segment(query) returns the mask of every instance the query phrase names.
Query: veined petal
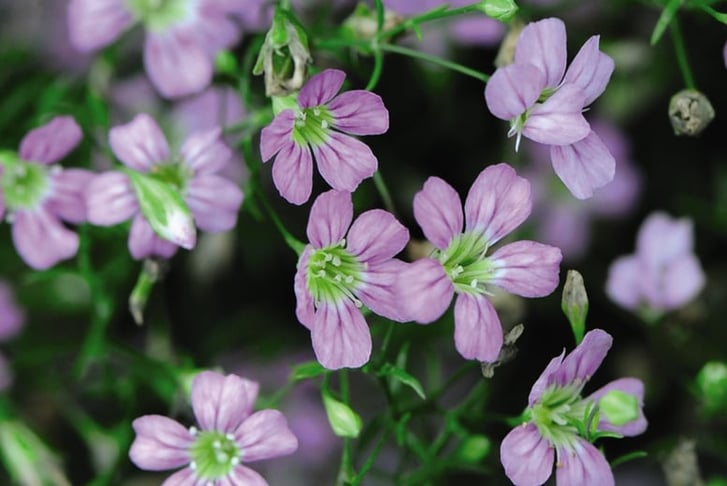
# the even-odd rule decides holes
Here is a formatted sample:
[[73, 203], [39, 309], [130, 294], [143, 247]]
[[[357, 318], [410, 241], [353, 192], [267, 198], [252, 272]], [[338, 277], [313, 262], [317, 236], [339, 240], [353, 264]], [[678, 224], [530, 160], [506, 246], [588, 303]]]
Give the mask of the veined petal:
[[555, 172], [574, 196], [579, 199], [586, 199], [593, 196], [594, 190], [604, 186], [613, 180], [615, 173], [615, 160], [608, 149], [592, 130], [586, 137], [570, 145], [551, 146], [551, 159]]
[[311, 150], [306, 146], [301, 146], [292, 142], [282, 148], [276, 157], [272, 170], [273, 181], [281, 196], [289, 202], [296, 205], [300, 205], [304, 203], [309, 199], [312, 189], [312, 172], [313, 164]]
[[139, 260], [152, 256], [158, 256], [162, 258], [169, 258], [175, 254], [178, 248], [175, 244], [160, 238], [154, 231], [148, 222], [141, 213], [137, 213], [132, 222], [129, 234], [128, 242], [128, 246], [130, 253], [134, 259]]
[[363, 303], [367, 307], [377, 314], [398, 322], [405, 322], [409, 320], [402, 307], [401, 299], [397, 293], [397, 281], [401, 272], [406, 268], [407, 264], [397, 259], [392, 259], [384, 261], [368, 263], [364, 276], [364, 281], [356, 290], [356, 295]]
[[293, 143], [291, 136], [295, 121], [295, 116], [293, 110], [284, 110], [277, 115], [270, 124], [262, 129], [261, 134], [260, 148], [262, 161], [266, 162], [281, 150]]
[[127, 9], [124, 0], [71, 0], [68, 6], [68, 28], [71, 44], [80, 51], [85, 52], [99, 49], [111, 43], [134, 22], [133, 14]]
[[12, 238], [15, 246], [22, 259], [31, 267], [37, 270], [46, 270], [60, 261], [71, 258], [76, 255], [78, 249], [79, 241], [77, 234], [69, 230], [55, 217], [49, 214], [43, 206], [32, 210], [19, 210], [14, 213], [14, 219], [12, 225]]
[[144, 45], [144, 64], [151, 81], [163, 96], [167, 98], [174, 98], [200, 92], [210, 84], [213, 72], [212, 58], [200, 44], [198, 38], [189, 26], [175, 28], [159, 33], [148, 33]]
[[351, 192], [355, 191], [361, 181], [372, 176], [376, 172], [378, 165], [377, 159], [369, 147], [364, 143], [343, 133], [329, 132], [328, 140], [324, 143], [313, 147], [313, 152], [316, 158], [319, 171], [321, 175], [332, 188]]
[[289, 429], [286, 418], [277, 410], [266, 409], [254, 413], [241, 424], [234, 433], [237, 444], [241, 451], [243, 461], [247, 463], [291, 454], [298, 449], [298, 441], [294, 434]]
[[210, 173], [191, 178], [186, 189], [185, 201], [193, 215], [196, 225], [203, 230], [213, 232], [226, 231], [235, 227], [239, 210], [243, 200], [243, 194], [240, 188], [234, 183], [222, 177]]
[[232, 157], [232, 152], [221, 138], [221, 130], [218, 126], [212, 129], [193, 133], [190, 137], [186, 139], [180, 150], [180, 154], [184, 162], [193, 170], [195, 174], [212, 174], [218, 172], [226, 166]]
[[314, 248], [322, 248], [337, 243], [343, 239], [351, 223], [353, 216], [353, 206], [351, 193], [343, 191], [330, 190], [317, 197], [311, 208], [306, 233], [310, 242]]
[[511, 293], [525, 297], [543, 297], [553, 292], [559, 283], [559, 273], [562, 256], [560, 249], [555, 247], [531, 241], [518, 241], [502, 247], [489, 257], [496, 271], [491, 283], [501, 287]]
[[457, 295], [454, 312], [454, 320], [455, 324], [454, 337], [456, 349], [465, 359], [474, 359], [485, 362], [496, 362], [503, 343], [503, 333], [501, 324], [497, 313], [492, 305], [486, 297], [482, 295], [477, 296], [465, 293]]
[[34, 129], [27, 133], [21, 142], [19, 153], [21, 159], [46, 164], [55, 163], [64, 157], [77, 146], [82, 137], [82, 131], [72, 116], [57, 116], [43, 126]]
[[232, 47], [240, 41], [241, 32], [237, 24], [227, 17], [224, 12], [216, 11], [205, 9], [202, 13], [197, 16], [194, 26], [195, 32], [198, 37], [200, 45], [203, 47], [210, 57], [215, 56], [220, 50]]
[[136, 194], [127, 176], [120, 172], [105, 172], [94, 177], [89, 183], [85, 191], [87, 214], [88, 221], [94, 225], [109, 226], [128, 220], [139, 211]]
[[149, 115], [142, 113], [135, 116], [131, 122], [111, 128], [109, 135], [109, 142], [113, 152], [127, 167], [143, 172], [148, 172], [154, 165], [168, 160], [170, 154], [166, 138], [157, 124]]
[[585, 95], [585, 106], [589, 105], [603, 93], [609, 81], [615, 65], [613, 59], [599, 50], [599, 36], [594, 35], [585, 42], [571, 63], [565, 75], [564, 82], [568, 83], [572, 83], [580, 87], [583, 91]]
[[572, 144], [586, 137], [591, 131], [590, 126], [582, 114], [585, 97], [582, 90], [573, 84], [563, 84], [554, 94], [543, 103], [535, 106], [529, 114], [522, 130], [523, 136], [540, 143], [551, 145], [567, 145]]
[[[226, 376], [212, 371], [204, 371], [197, 374], [192, 382], [191, 395], [191, 401], [195, 416], [200, 427], [205, 430], [214, 430], [225, 433], [233, 433], [250, 415], [253, 409], [254, 401], [257, 395], [258, 384], [231, 374]], [[247, 393], [251, 391], [251, 396]]]
[[66, 169], [56, 173], [51, 172], [52, 186], [52, 194], [45, 200], [45, 205], [49, 212], [56, 215], [62, 219], [74, 223], [79, 223], [83, 222], [87, 219], [87, 215], [84, 191], [90, 181], [94, 178], [94, 174], [89, 171], [81, 169]]
[[308, 289], [307, 280], [307, 268], [311, 250], [311, 245], [306, 245], [305, 249], [299, 259], [294, 278], [294, 293], [296, 297], [296, 316], [301, 324], [302, 324], [310, 330], [313, 326], [315, 311], [313, 299]]
[[422, 324], [427, 324], [441, 317], [447, 309], [454, 295], [454, 286], [440, 262], [432, 258], [424, 258], [407, 265], [400, 273], [396, 285], [396, 292], [401, 300], [401, 308], [408, 321], [412, 320]]
[[230, 472], [226, 478], [220, 479], [220, 486], [269, 486], [266, 480], [258, 473], [252, 469], [239, 464]]
[[514, 56], [514, 64], [520, 64], [529, 63], [535, 65], [545, 76], [545, 87], [555, 87], [559, 85], [565, 71], [567, 55], [566, 29], [563, 21], [556, 18], [547, 18], [527, 25], [521, 32], [516, 45]]
[[185, 468], [176, 472], [167, 478], [160, 486], [198, 486], [198, 479], [196, 475], [195, 471], [190, 468]]
[[310, 108], [322, 105], [331, 100], [339, 91], [345, 79], [346, 75], [343, 71], [335, 69], [327, 69], [311, 77], [301, 89], [298, 95], [298, 104], [303, 108]]
[[461, 199], [456, 191], [446, 182], [440, 178], [433, 176], [426, 180], [422, 189], [413, 198], [413, 210], [416, 221], [421, 227], [426, 238], [438, 248], [442, 250], [446, 249], [453, 238], [461, 233], [463, 229], [463, 216]]
[[190, 458], [188, 452], [194, 438], [187, 429], [174, 420], [158, 415], [145, 415], [134, 420], [132, 424], [136, 437], [129, 450], [129, 457], [133, 463], [143, 470], [160, 471], [180, 467], [190, 463]]
[[626, 436], [635, 436], [644, 432], [648, 425], [645, 417], [643, 413], [644, 393], [644, 385], [641, 380], [627, 377], [615, 380], [606, 385], [590, 395], [587, 399], [596, 401], [611, 391], [617, 390], [633, 396], [637, 398], [639, 409], [639, 414], [637, 419], [619, 426], [609, 423], [604, 414], [600, 414], [600, 420], [598, 426], [598, 430], [611, 431]]
[[705, 286], [706, 278], [700, 263], [696, 256], [692, 254], [688, 254], [681, 257], [677, 260], [667, 267], [663, 275], [662, 303], [665, 309], [678, 309], [693, 300]]
[[584, 336], [583, 340], [572, 352], [567, 355], [558, 369], [553, 376], [554, 381], [560, 385], [565, 386], [573, 384], [584, 383], [588, 381], [599, 367], [611, 347], [613, 339], [609, 334], [600, 329], [593, 329]]
[[313, 347], [317, 358], [321, 365], [328, 369], [353, 368], [361, 367], [369, 360], [372, 346], [370, 330], [359, 309], [358, 310], [350, 299], [343, 299], [337, 303], [323, 303], [316, 312], [311, 333]]
[[524, 113], [535, 104], [545, 86], [545, 74], [533, 64], [512, 64], [503, 68], [497, 69], [488, 82], [484, 91], [486, 103], [491, 113], [498, 118], [509, 121]]
[[579, 486], [583, 485], [596, 486], [613, 486], [615, 482], [613, 474], [609, 465], [604, 456], [591, 444], [579, 438], [575, 440], [574, 450], [559, 450], [558, 459], [558, 466], [556, 470], [556, 481], [559, 486]]
[[645, 269], [642, 268], [639, 258], [634, 255], [618, 257], [610, 266], [606, 283], [606, 292], [610, 299], [619, 305], [627, 309], [636, 310], [644, 297], [642, 290], [642, 279], [651, 277], [644, 274]]
[[330, 113], [334, 119], [332, 123], [333, 127], [344, 132], [356, 135], [373, 135], [385, 133], [389, 127], [389, 113], [379, 95], [365, 90], [352, 90], [338, 95], [327, 105]]
[[518, 426], [511, 430], [501, 443], [500, 452], [500, 458], [508, 478], [517, 486], [538, 486], [546, 482], [552, 473], [554, 458], [554, 451], [550, 443], [540, 435], [535, 425], [529, 423]]
[[529, 394], [528, 400], [528, 404], [531, 408], [541, 397], [544, 392], [554, 381], [554, 376], [556, 372], [560, 367], [565, 355], [565, 348], [560, 355], [552, 359], [551, 360], [533, 385]]
[[693, 243], [693, 232], [692, 221], [687, 218], [676, 219], [663, 212], [658, 211], [651, 214], [642, 224], [638, 232], [636, 246], [638, 255], [650, 266], [654, 268], [673, 261], [685, 255], [692, 253]]
[[362, 213], [354, 222], [349, 231], [347, 241], [347, 248], [352, 255], [357, 257], [360, 262], [370, 263], [390, 259], [404, 249], [409, 239], [409, 231], [390, 213], [380, 209], [374, 209]]
[[491, 245], [495, 243], [515, 229], [530, 215], [532, 207], [532, 199], [530, 183], [525, 179], [517, 175], [514, 169], [507, 164], [502, 163], [493, 166], [489, 166], [482, 171], [472, 185], [465, 202], [466, 227], [468, 231], [474, 230], [483, 232], [487, 241]]

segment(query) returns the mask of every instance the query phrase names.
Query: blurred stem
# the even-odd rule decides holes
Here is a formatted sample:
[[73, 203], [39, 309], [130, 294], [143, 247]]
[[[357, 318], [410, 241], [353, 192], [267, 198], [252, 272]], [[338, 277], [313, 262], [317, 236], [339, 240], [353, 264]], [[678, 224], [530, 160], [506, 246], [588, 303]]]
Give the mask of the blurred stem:
[[487, 83], [490, 76], [457, 63], [426, 53], [401, 46], [390, 44], [382, 44], [379, 48], [384, 51], [391, 52], [426, 61], [466, 75]]
[[711, 6], [702, 4], [704, 5], [700, 5], [701, 9], [718, 21], [724, 24], [727, 24], [727, 14], [719, 12], [712, 8]]
[[306, 245], [294, 237], [285, 227], [275, 211], [270, 204], [262, 191], [257, 191], [258, 198], [269, 215], [276, 227], [283, 237], [287, 245], [299, 256], [303, 253], [305, 246]]
[[352, 479], [351, 484], [353, 486], [357, 486], [362, 483], [366, 475], [371, 468], [386, 442], [391, 432], [391, 428], [385, 428], [376, 444], [375, 444], [374, 448], [364, 463], [356, 476]]
[[480, 3], [474, 3], [474, 4], [457, 8], [449, 9], [449, 5], [442, 5], [431, 10], [415, 16], [410, 17], [400, 24], [378, 34], [376, 40], [382, 40], [393, 37], [411, 28], [415, 28], [424, 23], [436, 20], [472, 12], [479, 11]]
[[678, 18], [675, 16], [670, 24], [672, 38], [678, 63], [687, 89], [695, 90], [696, 88], [692, 73], [690, 68], [684, 43], [679, 24]]
[[[347, 437], [344, 440], [341, 463], [337, 480], [337, 485], [344, 486], [351, 484], [351, 481], [355, 474], [353, 468], [351, 439]], [[339, 383], [341, 399], [341, 402], [350, 408], [349, 397], [348, 374], [346, 369], [341, 369], [339, 372]]]
[[393, 200], [387, 186], [381, 174], [380, 170], [377, 170], [373, 176], [373, 180], [376, 188], [380, 195], [385, 207], [388, 211], [394, 215], [396, 215], [396, 211], [393, 202]]

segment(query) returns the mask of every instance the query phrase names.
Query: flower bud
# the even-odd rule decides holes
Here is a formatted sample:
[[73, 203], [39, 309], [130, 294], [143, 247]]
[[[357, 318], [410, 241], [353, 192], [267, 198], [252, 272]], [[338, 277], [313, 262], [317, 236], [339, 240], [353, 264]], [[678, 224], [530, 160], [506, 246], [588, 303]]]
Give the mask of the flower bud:
[[569, 270], [567, 274], [566, 282], [564, 286], [561, 306], [564, 313], [569, 321], [577, 343], [580, 343], [583, 338], [585, 330], [585, 322], [589, 307], [589, 303], [582, 276], [577, 270]]
[[480, 463], [490, 452], [492, 448], [491, 442], [485, 435], [470, 435], [462, 443], [456, 453], [456, 457], [461, 461], [465, 463], [474, 464]]
[[503, 22], [507, 22], [515, 16], [519, 8], [516, 4], [514, 0], [482, 0], [478, 8], [488, 16], [496, 20]]
[[641, 409], [638, 398], [631, 394], [615, 389], [608, 392], [599, 399], [598, 403], [600, 413], [607, 419], [609, 423], [615, 426], [621, 426], [639, 419], [640, 409]]
[[699, 393], [707, 410], [712, 411], [727, 410], [727, 364], [716, 361], [710, 361], [704, 365], [697, 375], [696, 381]]
[[323, 402], [328, 418], [330, 424], [333, 431], [336, 435], [341, 437], [356, 438], [360, 434], [362, 427], [362, 421], [359, 415], [355, 412], [347, 405], [333, 398], [325, 389], [322, 393]]
[[715, 112], [708, 98], [703, 94], [695, 90], [685, 89], [672, 96], [669, 106], [669, 118], [676, 135], [682, 135], [695, 136], [701, 133], [710, 123], [715, 116]]
[[[371, 40], [378, 34], [378, 23], [377, 12], [361, 1], [356, 7], [353, 13], [343, 22], [342, 29], [342, 34], [347, 35], [355, 39], [366, 40]], [[395, 12], [391, 10], [385, 9], [382, 30], [388, 30], [402, 23], [404, 19]]]

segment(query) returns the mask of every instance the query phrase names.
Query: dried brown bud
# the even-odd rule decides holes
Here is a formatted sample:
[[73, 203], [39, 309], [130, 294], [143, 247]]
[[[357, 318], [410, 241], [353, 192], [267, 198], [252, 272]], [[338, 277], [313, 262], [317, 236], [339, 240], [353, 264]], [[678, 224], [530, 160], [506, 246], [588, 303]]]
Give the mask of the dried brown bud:
[[701, 133], [710, 123], [715, 116], [715, 112], [708, 98], [703, 94], [695, 90], [686, 89], [679, 92], [672, 96], [669, 106], [669, 118], [676, 135], [682, 135], [695, 136]]

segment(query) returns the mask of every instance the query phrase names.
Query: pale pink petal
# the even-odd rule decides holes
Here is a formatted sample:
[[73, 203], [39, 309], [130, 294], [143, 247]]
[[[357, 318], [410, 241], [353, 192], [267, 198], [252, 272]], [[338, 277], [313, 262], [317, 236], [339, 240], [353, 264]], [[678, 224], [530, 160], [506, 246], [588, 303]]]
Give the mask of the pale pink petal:
[[692, 254], [688, 254], [681, 257], [666, 268], [663, 274], [662, 305], [668, 310], [680, 308], [694, 299], [701, 291], [704, 287], [706, 282], [706, 277], [699, 261], [696, 256]]
[[497, 69], [488, 82], [484, 91], [486, 103], [491, 113], [498, 118], [509, 121], [523, 114], [536, 103], [545, 85], [545, 77], [542, 71], [532, 64], [512, 64], [503, 68]]
[[33, 210], [19, 210], [15, 212], [12, 227], [12, 238], [15, 246], [22, 259], [31, 267], [37, 270], [46, 270], [60, 261], [71, 258], [76, 255], [78, 249], [79, 241], [77, 234], [69, 230], [55, 217], [49, 214], [45, 208], [41, 207]]
[[307, 280], [307, 268], [312, 247], [307, 244], [298, 262], [294, 279], [294, 293], [296, 297], [296, 316], [301, 324], [311, 330], [314, 320], [315, 311], [313, 299], [308, 289]]
[[176, 472], [167, 478], [160, 486], [199, 486], [198, 479], [194, 470], [189, 467], [183, 469]]
[[618, 257], [610, 266], [606, 283], [606, 293], [612, 301], [627, 309], [636, 310], [642, 301], [643, 297], [642, 286], [642, 280], [645, 276], [644, 271], [637, 256], [633, 255]]
[[161, 415], [145, 415], [134, 420], [132, 424], [136, 437], [129, 451], [130, 460], [138, 467], [145, 470], [158, 471], [180, 467], [190, 463], [189, 449], [195, 439], [187, 429], [175, 421]]
[[314, 202], [311, 208], [306, 231], [307, 237], [314, 248], [323, 248], [339, 242], [343, 239], [351, 223], [353, 216], [353, 206], [351, 193], [343, 191], [330, 190], [319, 195]]
[[236, 226], [238, 212], [243, 200], [243, 194], [240, 188], [234, 183], [222, 177], [211, 174], [206, 174], [191, 178], [186, 188], [185, 200], [194, 218], [196, 226], [205, 231], [216, 232], [230, 230]]
[[332, 188], [351, 192], [355, 191], [361, 181], [372, 176], [376, 172], [378, 165], [377, 159], [369, 147], [364, 143], [347, 135], [336, 132], [329, 132], [327, 141], [321, 145], [313, 146], [313, 152], [316, 158], [320, 174]]
[[471, 16], [464, 16], [453, 19], [450, 34], [454, 42], [463, 46], [490, 47], [497, 46], [501, 41], [505, 35], [506, 25], [494, 19], [481, 15], [475, 15]]
[[372, 346], [371, 335], [368, 326], [361, 313], [349, 299], [343, 299], [337, 303], [322, 303], [316, 312], [311, 332], [312, 343], [317, 358], [321, 365], [329, 369], [356, 368], [363, 366], [369, 360]]
[[109, 142], [113, 152], [128, 168], [143, 172], [147, 172], [155, 165], [169, 160], [169, 148], [166, 138], [153, 118], [144, 113], [140, 113], [132, 121], [126, 124], [113, 127], [109, 133]]
[[230, 48], [237, 44], [240, 39], [241, 33], [240, 29], [235, 22], [225, 16], [224, 12], [216, 12], [208, 10], [198, 16], [194, 25], [195, 32], [198, 37], [200, 45], [204, 48], [209, 56], [213, 57], [221, 50]]
[[200, 44], [197, 36], [190, 26], [184, 26], [157, 33], [148, 33], [144, 45], [144, 64], [151, 81], [163, 96], [169, 98], [179, 97], [199, 92], [210, 84], [213, 72], [212, 58]]
[[456, 349], [465, 359], [474, 359], [485, 362], [496, 362], [503, 343], [503, 330], [497, 312], [487, 298], [483, 295], [474, 295], [466, 293], [461, 293], [457, 296], [454, 311], [454, 320], [455, 324], [454, 337]]
[[511, 293], [525, 297], [543, 297], [553, 292], [559, 284], [559, 273], [562, 256], [560, 249], [539, 243], [525, 240], [516, 242], [503, 246], [488, 258], [492, 263], [495, 270], [491, 283], [501, 287]]
[[0, 341], [5, 341], [17, 335], [20, 331], [25, 323], [25, 311], [17, 304], [14, 293], [11, 286], [4, 281], [0, 280]]
[[675, 219], [660, 210], [651, 214], [642, 224], [638, 232], [636, 246], [638, 255], [649, 265], [654, 268], [677, 259], [692, 252], [693, 244], [693, 232], [692, 221], [687, 218]]
[[615, 65], [613, 60], [608, 56], [599, 50], [599, 36], [595, 35], [588, 39], [581, 48], [576, 56], [571, 63], [565, 75], [564, 82], [568, 83], [572, 83], [580, 87], [583, 91], [585, 95], [585, 106], [589, 105], [603, 93], [609, 81]]
[[266, 409], [254, 413], [244, 420], [234, 433], [237, 445], [240, 448], [243, 462], [248, 463], [291, 454], [298, 449], [298, 440], [288, 427], [286, 418], [277, 410]]
[[257, 384], [232, 374], [226, 376], [212, 371], [204, 371], [197, 374], [192, 382], [191, 395], [192, 406], [198, 423], [203, 430], [213, 430], [225, 433], [233, 433], [252, 412], [255, 396], [248, 396], [248, 390], [257, 390]]
[[79, 223], [84, 222], [87, 218], [86, 204], [84, 192], [90, 181], [94, 178], [94, 174], [89, 171], [81, 169], [67, 169], [54, 173], [52, 171], [50, 177], [52, 181], [52, 192], [45, 202], [46, 209], [51, 213], [66, 221], [74, 223]]
[[409, 319], [402, 307], [402, 300], [397, 293], [397, 283], [400, 273], [406, 268], [407, 264], [397, 259], [391, 259], [387, 261], [368, 263], [363, 278], [363, 282], [356, 290], [356, 295], [363, 303], [367, 307], [377, 314], [392, 320], [406, 323]]
[[180, 154], [184, 162], [192, 169], [195, 174], [209, 174], [216, 173], [226, 166], [230, 160], [233, 152], [230, 149], [221, 139], [221, 129], [219, 127], [204, 131], [195, 132], [186, 139], [180, 150]]
[[134, 218], [130, 229], [128, 241], [128, 246], [130, 253], [134, 259], [139, 260], [152, 256], [157, 256], [163, 258], [169, 258], [175, 254], [178, 248], [177, 245], [158, 237], [148, 222], [140, 212]]
[[72, 45], [80, 51], [85, 52], [99, 49], [111, 43], [134, 22], [133, 14], [127, 9], [125, 0], [71, 0], [68, 6], [68, 31]]
[[396, 283], [396, 292], [401, 300], [401, 307], [404, 316], [413, 321], [424, 324], [430, 323], [441, 317], [447, 309], [454, 295], [454, 285], [447, 275], [440, 262], [432, 258], [423, 258], [408, 265], [402, 270]]
[[273, 181], [281, 196], [289, 202], [296, 205], [300, 205], [306, 202], [309, 198], [312, 191], [312, 172], [313, 164], [311, 150], [306, 146], [301, 146], [292, 142], [281, 149], [274, 162], [272, 170]]
[[556, 481], [559, 486], [580, 486], [584, 485], [595, 486], [614, 486], [615, 482], [613, 474], [609, 465], [602, 453], [595, 446], [578, 437], [575, 442], [573, 451], [567, 450], [559, 450], [558, 459], [558, 466], [556, 470]]
[[267, 162], [271, 158], [280, 151], [294, 143], [291, 137], [295, 121], [295, 116], [293, 110], [284, 110], [277, 115], [270, 124], [262, 129], [260, 143], [261, 157], [263, 162]]
[[362, 213], [353, 223], [348, 234], [347, 243], [347, 250], [361, 262], [371, 263], [383, 261], [391, 258], [403, 250], [409, 240], [409, 232], [391, 213], [378, 209], [374, 209]]
[[139, 211], [139, 208], [135, 191], [128, 177], [120, 172], [105, 172], [94, 177], [89, 183], [85, 192], [88, 221], [94, 225], [109, 226], [128, 220]]
[[500, 447], [500, 458], [508, 478], [515, 484], [519, 486], [538, 486], [546, 482], [552, 473], [554, 460], [554, 450], [550, 443], [540, 435], [535, 425], [529, 423], [518, 426], [511, 430], [503, 440]]
[[567, 56], [566, 29], [562, 20], [555, 18], [548, 18], [543, 20], [528, 24], [521, 32], [516, 45], [514, 56], [514, 64], [520, 64], [529, 63], [535, 65], [545, 76], [545, 87], [555, 87], [559, 85], [565, 71]]
[[333, 99], [327, 106], [333, 118], [332, 127], [347, 133], [358, 135], [373, 135], [385, 133], [389, 127], [389, 114], [380, 96], [371, 92], [363, 90], [352, 90], [341, 94]]
[[326, 69], [310, 78], [302, 88], [298, 95], [298, 104], [303, 108], [310, 108], [324, 104], [332, 99], [340, 89], [345, 79], [346, 75], [343, 71], [335, 69]]
[[221, 480], [221, 486], [269, 486], [265, 479], [255, 471], [242, 465], [238, 465], [229, 473], [227, 478]]
[[608, 149], [592, 130], [587, 137], [571, 145], [551, 146], [551, 159], [555, 172], [574, 196], [579, 199], [586, 199], [592, 197], [595, 190], [607, 184], [613, 180], [615, 173], [615, 160]]
[[543, 394], [550, 385], [554, 383], [554, 375], [560, 367], [565, 355], [565, 348], [560, 355], [552, 359], [551, 360], [533, 385], [529, 394], [528, 400], [528, 404], [531, 408], [537, 401], [539, 401]]
[[644, 395], [644, 385], [642, 381], [636, 378], [627, 377], [612, 381], [589, 396], [587, 400], [598, 400], [612, 390], [617, 390], [633, 396], [638, 400], [639, 412], [637, 419], [622, 425], [614, 425], [608, 422], [607, 418], [601, 412], [598, 426], [598, 430], [612, 431], [624, 436], [634, 436], [639, 435], [646, 430], [648, 423], [643, 413]]
[[553, 379], [558, 385], [565, 386], [573, 384], [583, 384], [591, 378], [602, 362], [611, 347], [613, 340], [611, 336], [606, 332], [600, 329], [593, 329], [586, 334], [580, 344], [570, 353], [566, 356], [558, 370], [553, 374]]
[[57, 116], [43, 126], [34, 129], [27, 133], [21, 142], [19, 153], [21, 159], [46, 164], [55, 163], [64, 157], [77, 146], [82, 137], [81, 129], [72, 116]]
[[416, 221], [420, 226], [426, 238], [438, 248], [444, 250], [448, 247], [453, 238], [462, 233], [463, 225], [463, 216], [461, 199], [456, 191], [446, 182], [438, 177], [432, 176], [426, 180], [422, 189], [414, 196], [413, 205], [413, 210]]
[[591, 131], [590, 126], [582, 114], [585, 99], [582, 89], [572, 84], [564, 84], [542, 104], [537, 104], [528, 115], [522, 130], [522, 135], [537, 142], [549, 145], [567, 145], [572, 144], [586, 137]]

